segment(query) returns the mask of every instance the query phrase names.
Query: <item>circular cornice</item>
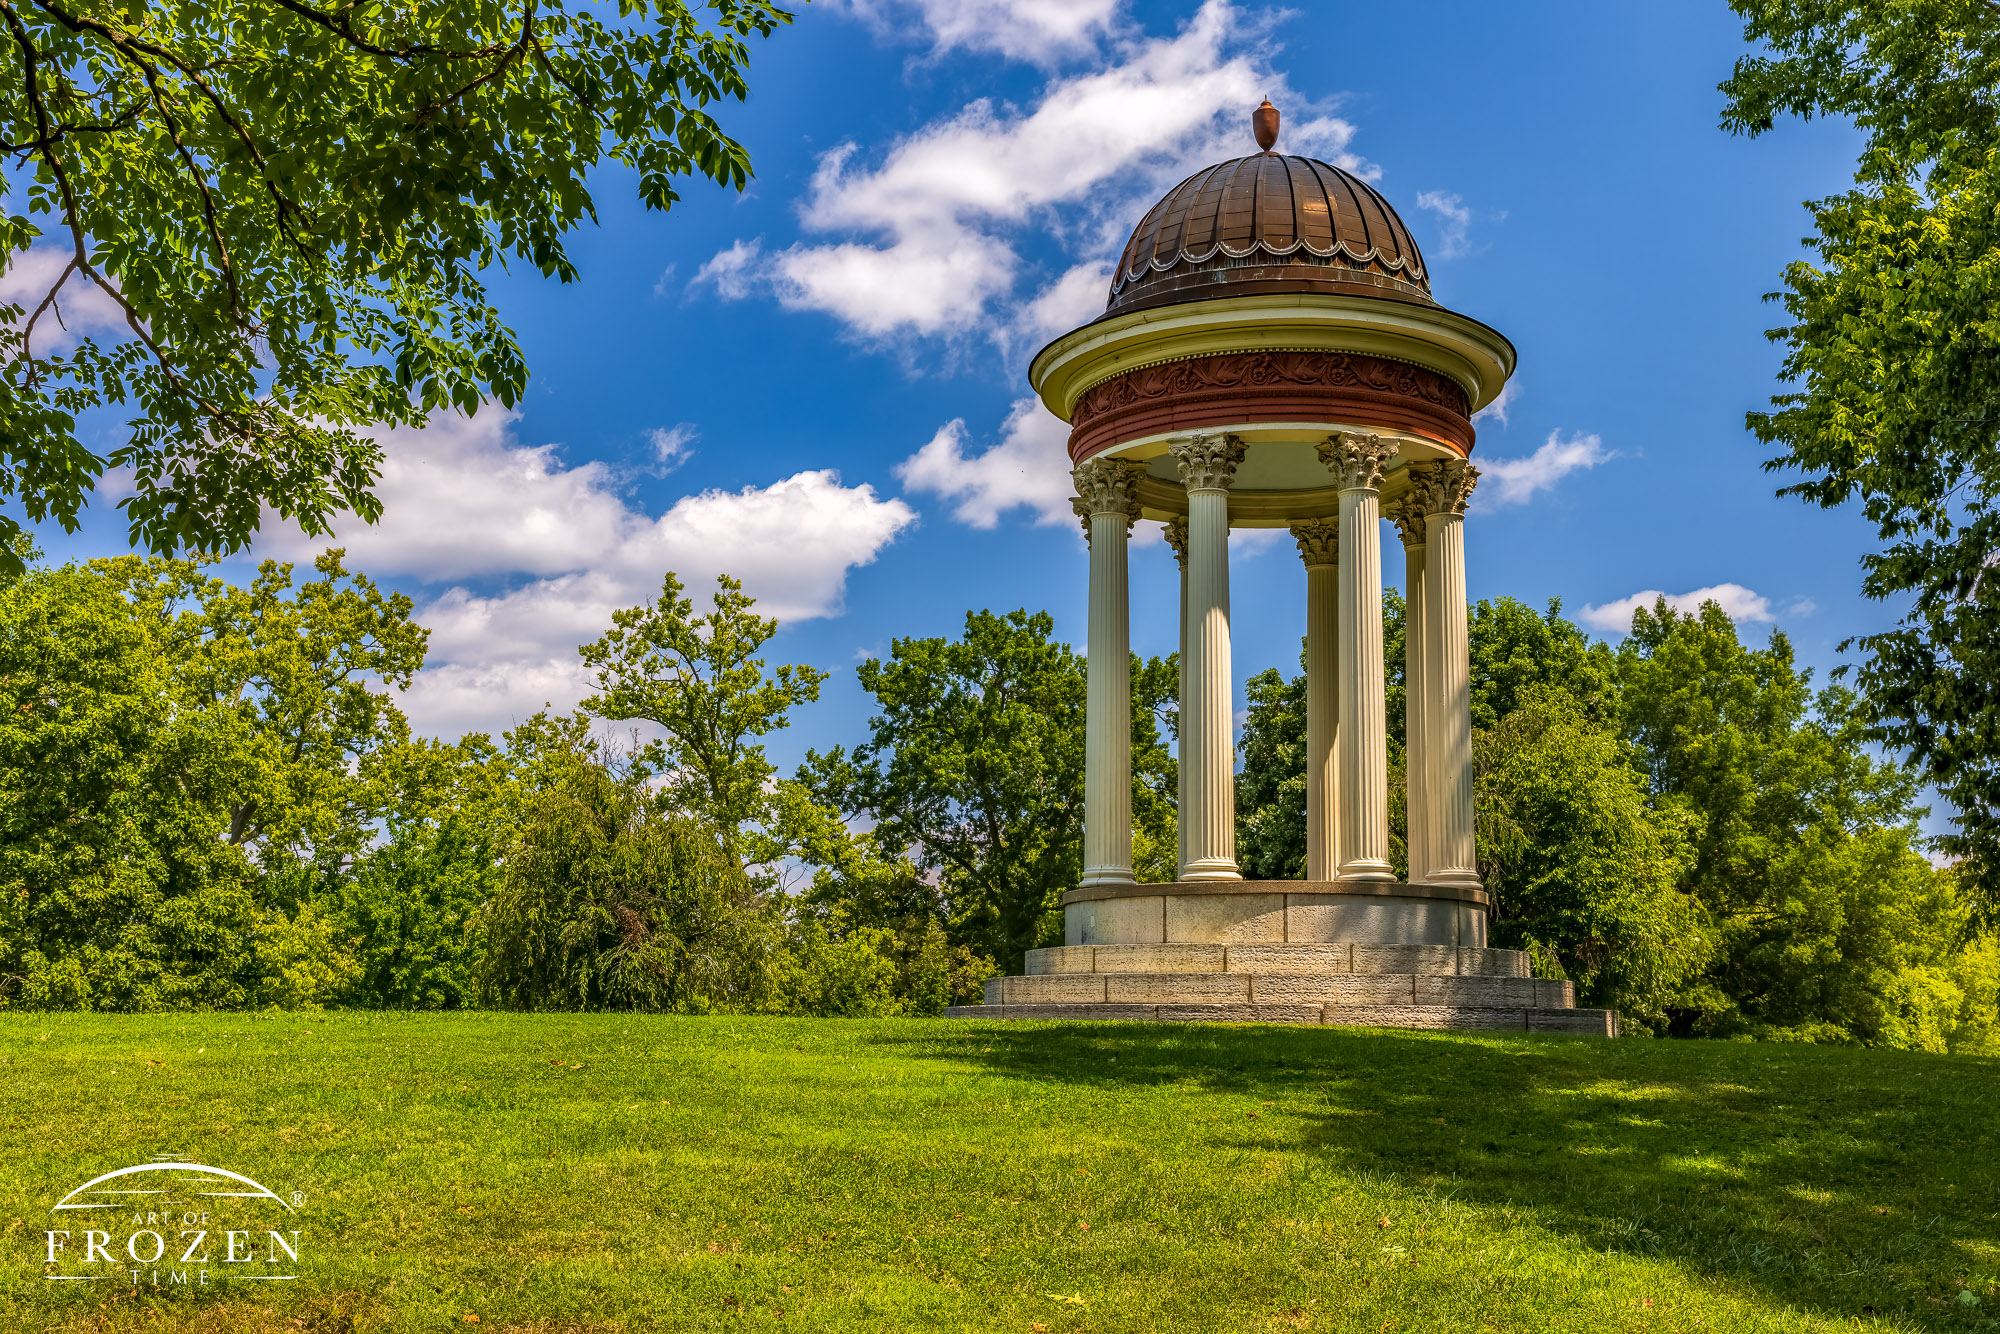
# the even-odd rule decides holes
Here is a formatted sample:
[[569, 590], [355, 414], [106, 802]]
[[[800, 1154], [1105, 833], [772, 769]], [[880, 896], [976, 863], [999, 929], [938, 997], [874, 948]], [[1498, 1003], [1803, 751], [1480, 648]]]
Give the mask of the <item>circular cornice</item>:
[[1131, 311], [1100, 318], [1049, 343], [1030, 362], [1029, 380], [1047, 408], [1063, 421], [1071, 421], [1079, 399], [1097, 384], [1147, 365], [1234, 353], [1285, 351], [1349, 353], [1415, 365], [1449, 377], [1464, 390], [1472, 413], [1496, 399], [1515, 366], [1515, 349], [1505, 337], [1484, 324], [1439, 306], [1321, 293], [1284, 293], [1234, 296]]

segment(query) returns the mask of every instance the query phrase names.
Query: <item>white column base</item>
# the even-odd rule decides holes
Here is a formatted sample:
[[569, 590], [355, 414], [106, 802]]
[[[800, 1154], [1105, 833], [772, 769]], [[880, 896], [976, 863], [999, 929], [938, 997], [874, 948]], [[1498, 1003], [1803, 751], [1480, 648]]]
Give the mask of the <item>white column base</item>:
[[1208, 858], [1191, 861], [1181, 869], [1181, 879], [1187, 881], [1239, 881], [1243, 878], [1234, 859]]

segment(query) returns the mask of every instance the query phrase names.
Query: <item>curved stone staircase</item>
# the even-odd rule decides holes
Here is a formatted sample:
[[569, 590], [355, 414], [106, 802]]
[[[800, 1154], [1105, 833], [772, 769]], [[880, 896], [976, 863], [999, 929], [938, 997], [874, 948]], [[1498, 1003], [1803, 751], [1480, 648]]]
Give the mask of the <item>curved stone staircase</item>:
[[945, 1014], [963, 1018], [1256, 1022], [1585, 1034], [1615, 1038], [1619, 1030], [1616, 1011], [1575, 1008], [1573, 983], [1532, 978], [1527, 955], [1518, 951], [1445, 945], [1159, 943], [1075, 945], [1028, 951], [1025, 975], [988, 979], [984, 1005], [952, 1007]]

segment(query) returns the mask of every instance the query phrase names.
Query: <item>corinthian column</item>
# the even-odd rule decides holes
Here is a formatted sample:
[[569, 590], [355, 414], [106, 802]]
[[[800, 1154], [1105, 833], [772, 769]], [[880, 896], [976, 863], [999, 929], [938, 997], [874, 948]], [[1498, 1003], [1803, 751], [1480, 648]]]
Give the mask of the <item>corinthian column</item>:
[[1396, 446], [1367, 433], [1341, 432], [1319, 445], [1320, 459], [1334, 475], [1339, 492], [1339, 624], [1340, 724], [1337, 738], [1340, 848], [1336, 879], [1393, 882], [1396, 876], [1388, 855], [1386, 720], [1381, 605], [1379, 485], [1385, 465]]
[[1307, 572], [1306, 661], [1307, 731], [1306, 880], [1333, 881], [1337, 870], [1339, 818], [1335, 747], [1338, 727], [1339, 686], [1337, 641], [1338, 593], [1338, 520], [1320, 519], [1301, 522], [1291, 528]]
[[1187, 787], [1188, 649], [1188, 574], [1187, 551], [1188, 525], [1184, 515], [1168, 521], [1164, 527], [1164, 536], [1176, 559], [1180, 577], [1179, 632], [1177, 655], [1178, 671], [1176, 701], [1176, 820], [1178, 837], [1176, 880], [1184, 878], [1187, 859]]
[[1409, 883], [1423, 883], [1433, 862], [1434, 830], [1429, 797], [1429, 734], [1434, 692], [1430, 659], [1426, 654], [1426, 519], [1429, 503], [1422, 480], [1411, 470], [1410, 486], [1392, 515], [1402, 539], [1406, 565], [1405, 616], [1404, 620], [1405, 682], [1406, 825]]
[[1182, 824], [1186, 838], [1183, 880], [1240, 880], [1234, 853], [1233, 741], [1229, 612], [1228, 533], [1228, 489], [1246, 450], [1239, 438], [1221, 434], [1198, 434], [1176, 441], [1171, 448], [1188, 494], [1188, 534], [1186, 694], [1189, 707], [1183, 719]]
[[1122, 460], [1100, 459], [1081, 464], [1073, 473], [1078, 492], [1074, 507], [1087, 526], [1090, 555], [1083, 886], [1133, 883], [1131, 805], [1128, 535], [1138, 511], [1137, 487], [1144, 465]]
[[1426, 466], [1435, 487], [1427, 493], [1427, 627], [1425, 653], [1431, 664], [1433, 713], [1428, 740], [1431, 757], [1430, 786], [1434, 842], [1428, 883], [1479, 888], [1476, 859], [1467, 602], [1462, 517], [1479, 475], [1468, 463], [1453, 461]]

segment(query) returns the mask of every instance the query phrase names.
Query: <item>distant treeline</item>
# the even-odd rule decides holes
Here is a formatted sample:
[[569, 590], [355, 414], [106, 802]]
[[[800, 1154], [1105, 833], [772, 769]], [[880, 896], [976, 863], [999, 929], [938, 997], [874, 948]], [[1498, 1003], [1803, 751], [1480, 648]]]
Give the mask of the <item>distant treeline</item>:
[[[779, 777], [761, 742], [818, 695], [825, 673], [759, 657], [777, 627], [727, 578], [700, 611], [675, 579], [580, 652], [595, 690], [573, 714], [538, 713], [500, 738], [414, 739], [394, 700], [422, 665], [426, 638], [405, 596], [383, 593], [333, 551], [305, 572], [267, 562], [247, 589], [216, 579], [202, 563], [132, 557], [26, 570], [0, 586], [0, 1007], [120, 1010], [297, 1007], [721, 1010], [828, 1015], [935, 1013], [1061, 935], [1060, 895], [1080, 874], [1085, 681], [1047, 614], [971, 612], [960, 638], [900, 639], [858, 673], [876, 708], [863, 737]], [[1845, 691], [1813, 691], [1781, 634], [1750, 648], [1721, 609], [1643, 611], [1615, 650], [1559, 616], [1504, 600], [1475, 607], [1471, 637], [1481, 872], [1496, 903], [1494, 943], [1530, 950], [1543, 974], [1575, 978], [1582, 1003], [1620, 1008], [1632, 1030], [1991, 1051], [2000, 1021], [2000, 948], [1926, 851], [1914, 775], [1864, 748]], [[1271, 670], [1251, 678], [1238, 784], [1239, 852], [1247, 876], [1297, 879], [1304, 869], [1304, 679]], [[1134, 659], [1134, 854], [1143, 879], [1172, 879], [1175, 850], [1175, 661]], [[1392, 766], [1402, 760], [1402, 604], [1385, 598]]]

